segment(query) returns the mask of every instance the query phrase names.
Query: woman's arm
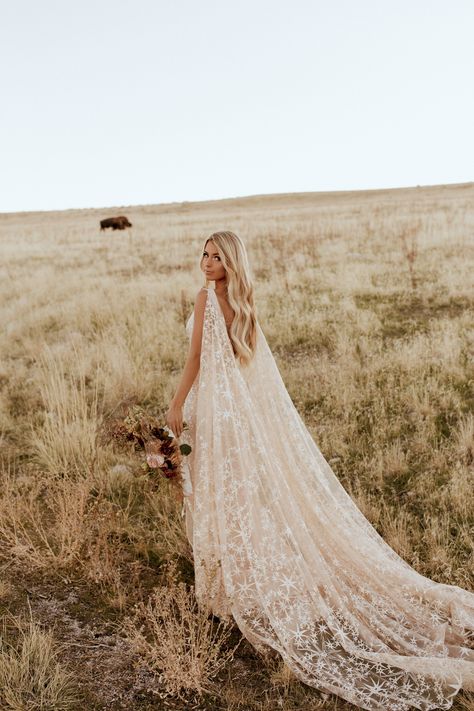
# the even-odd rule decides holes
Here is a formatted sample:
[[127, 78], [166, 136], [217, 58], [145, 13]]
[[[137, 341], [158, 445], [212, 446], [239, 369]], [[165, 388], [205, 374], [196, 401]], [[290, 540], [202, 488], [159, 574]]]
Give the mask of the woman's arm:
[[189, 391], [190, 390], [200, 368], [200, 357], [190, 353], [187, 358], [182, 374], [178, 387], [174, 396], [170, 403], [170, 407], [182, 407]]
[[193, 330], [191, 338], [189, 351], [180, 381], [174, 396], [170, 404], [169, 409], [166, 415], [166, 422], [177, 438], [181, 435], [183, 427], [183, 419], [182, 408], [185, 400], [192, 386], [200, 368], [200, 362], [202, 335], [204, 318], [204, 314], [207, 297], [207, 290], [203, 288], [198, 293], [195, 301]]

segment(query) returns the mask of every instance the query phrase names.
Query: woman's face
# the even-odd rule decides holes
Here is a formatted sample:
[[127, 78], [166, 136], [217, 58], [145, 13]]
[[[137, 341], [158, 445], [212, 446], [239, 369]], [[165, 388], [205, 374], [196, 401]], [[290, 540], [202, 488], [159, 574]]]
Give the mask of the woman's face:
[[212, 280], [217, 280], [225, 278], [226, 272], [223, 266], [217, 249], [212, 241], [208, 241], [203, 251], [201, 267], [206, 276], [207, 279]]

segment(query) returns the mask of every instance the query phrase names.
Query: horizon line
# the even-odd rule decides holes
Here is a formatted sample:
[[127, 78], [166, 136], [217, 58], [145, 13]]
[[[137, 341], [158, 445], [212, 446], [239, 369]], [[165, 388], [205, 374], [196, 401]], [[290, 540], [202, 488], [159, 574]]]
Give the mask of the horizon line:
[[473, 186], [474, 181], [466, 181], [468, 182], [454, 183], [422, 184], [403, 186], [379, 188], [370, 188], [335, 190], [282, 192], [274, 193], [261, 193], [228, 197], [199, 200], [191, 200], [151, 203], [139, 203], [123, 205], [76, 207], [52, 209], [0, 211], [0, 216], [17, 215], [25, 215], [92, 210], [97, 211], [135, 208], [154, 207], [198, 206], [199, 205], [220, 202], [230, 202], [238, 200], [248, 200], [262, 198], [318, 195], [328, 195], [354, 193], [373, 193], [392, 192], [400, 190], [412, 190], [432, 188], [455, 188]]

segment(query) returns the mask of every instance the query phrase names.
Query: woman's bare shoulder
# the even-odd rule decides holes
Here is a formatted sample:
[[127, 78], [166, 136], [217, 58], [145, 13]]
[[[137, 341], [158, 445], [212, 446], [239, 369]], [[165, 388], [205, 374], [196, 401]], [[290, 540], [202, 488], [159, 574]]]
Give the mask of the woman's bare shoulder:
[[206, 304], [207, 298], [208, 289], [202, 287], [197, 293], [195, 299], [195, 303], [194, 310], [195, 314], [203, 315], [204, 309]]

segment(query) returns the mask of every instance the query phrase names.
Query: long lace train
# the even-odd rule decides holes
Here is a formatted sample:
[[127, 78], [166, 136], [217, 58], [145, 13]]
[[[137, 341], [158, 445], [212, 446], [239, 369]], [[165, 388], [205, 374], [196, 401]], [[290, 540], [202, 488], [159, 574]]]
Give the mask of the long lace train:
[[[204, 320], [200, 370], [184, 404], [184, 418], [190, 427], [180, 437], [194, 448], [184, 462], [185, 495], [183, 507], [187, 534], [194, 553], [197, 602], [221, 617], [233, 616], [243, 635], [258, 649], [267, 644], [277, 650], [299, 679], [323, 691], [332, 692], [362, 708], [372, 710], [449, 709], [459, 688], [474, 690], [474, 593], [453, 585], [443, 585], [419, 574], [383, 540], [342, 486], [315, 443], [290, 398], [262, 330], [257, 322], [257, 351], [249, 367], [238, 365], [227, 333], [224, 317], [213, 289], [208, 289]], [[191, 338], [193, 314], [185, 327]]]

